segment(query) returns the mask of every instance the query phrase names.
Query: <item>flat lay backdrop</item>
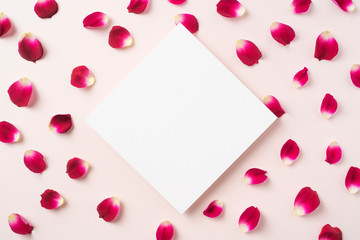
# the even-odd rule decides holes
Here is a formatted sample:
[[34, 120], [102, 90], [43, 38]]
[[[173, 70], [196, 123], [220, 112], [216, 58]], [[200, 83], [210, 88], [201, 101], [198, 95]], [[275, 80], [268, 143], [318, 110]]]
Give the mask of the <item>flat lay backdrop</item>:
[[[216, 12], [217, 0], [189, 0], [184, 5], [176, 6], [164, 0], [152, 0], [146, 13], [138, 15], [127, 13], [128, 1], [114, 0], [58, 0], [59, 12], [49, 20], [39, 19], [33, 11], [34, 1], [16, 1], [0, 0], [0, 8], [12, 21], [15, 30], [9, 35], [0, 39], [0, 119], [13, 123], [23, 134], [22, 142], [14, 144], [0, 144], [0, 239], [58, 240], [63, 239], [126, 239], [131, 240], [154, 239], [157, 226], [164, 220], [170, 220], [174, 224], [176, 240], [211, 239], [290, 239], [295, 240], [316, 239], [323, 225], [328, 223], [341, 229], [345, 240], [358, 239], [358, 221], [360, 213], [360, 195], [350, 195], [344, 185], [345, 175], [350, 166], [360, 166], [360, 150], [358, 146], [360, 107], [360, 90], [351, 84], [349, 73], [351, 65], [360, 62], [360, 12], [345, 13], [329, 0], [314, 1], [308, 13], [294, 16], [289, 10], [291, 1], [241, 0], [247, 11], [246, 15], [237, 19], [226, 19]], [[269, 94], [278, 98], [287, 113], [271, 126], [185, 214], [181, 215], [173, 208], [139, 175], [85, 122], [85, 118], [171, 30], [174, 26], [174, 16], [179, 13], [192, 13], [198, 18], [200, 29], [195, 36], [260, 99]], [[22, 77], [28, 77], [34, 84], [37, 97], [32, 107], [19, 108], [10, 101], [6, 92], [9, 86]], [[293, 213], [293, 201], [300, 188], [309, 186], [318, 192], [321, 203], [319, 208], [309, 216], [299, 217]], [[35, 64], [22, 59], [17, 52], [17, 43], [24, 32], [31, 32], [41, 41], [46, 55]], [[339, 54], [331, 61], [319, 61], [313, 57], [317, 35], [328, 29], [339, 43]], [[260, 63], [252, 67], [244, 66], [236, 56], [235, 43], [240, 38], [252, 40], [264, 54]], [[116, 195], [121, 199], [123, 209], [120, 218], [111, 224], [98, 218], [96, 207], [101, 200]], [[125, 26], [132, 34], [135, 44], [128, 49], [114, 50], [106, 42], [112, 25]], [[94, 74], [97, 81], [91, 89], [77, 89], [70, 85], [71, 70], [78, 65], [86, 65]], [[270, 24], [276, 20], [294, 27], [296, 39], [285, 47], [274, 41], [269, 33]], [[251, 205], [258, 207], [262, 215], [258, 227], [248, 234], [241, 233], [237, 224], [240, 214]], [[46, 158], [48, 167], [40, 176], [31, 172], [23, 165], [23, 155], [26, 149], [38, 149]], [[20, 213], [35, 226], [32, 236], [23, 237], [13, 233], [8, 226], [7, 217], [12, 212]], [[73, 157], [81, 157], [93, 166], [85, 179], [71, 180], [65, 172], [66, 162]], [[50, 131], [48, 125], [50, 118], [57, 113], [71, 113], [75, 126], [69, 134], [60, 135]], [[40, 207], [40, 195], [47, 187], [56, 190], [66, 199], [66, 205], [51, 212]], [[281, 146], [289, 137], [297, 142], [301, 150], [300, 158], [291, 166], [282, 165], [279, 154]], [[82, 27], [83, 17], [95, 11], [103, 11], [109, 15], [111, 21], [107, 29], [89, 30]], [[268, 182], [257, 186], [248, 186], [242, 181], [245, 171], [254, 166], [268, 171]], [[321, 100], [328, 91], [338, 100], [338, 112], [326, 121], [320, 114]], [[343, 158], [338, 164], [330, 166], [324, 161], [326, 146], [335, 140], [342, 146]], [[224, 213], [217, 219], [206, 218], [201, 212], [215, 198], [225, 202]], [[292, 88], [292, 76], [305, 66], [309, 69], [309, 83], [300, 89]], [[360, 8], [360, 1], [353, 2]]]

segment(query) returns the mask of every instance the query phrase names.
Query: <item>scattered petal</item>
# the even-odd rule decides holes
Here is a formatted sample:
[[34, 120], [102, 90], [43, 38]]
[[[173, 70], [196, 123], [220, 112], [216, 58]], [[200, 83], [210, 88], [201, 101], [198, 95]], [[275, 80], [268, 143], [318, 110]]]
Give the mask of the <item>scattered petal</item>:
[[108, 41], [110, 46], [114, 48], [123, 48], [131, 46], [133, 43], [133, 39], [130, 33], [126, 28], [119, 26], [114, 26], [111, 30], [109, 35], [109, 39]]
[[294, 210], [295, 214], [301, 216], [306, 215], [312, 212], [319, 206], [320, 202], [317, 192], [313, 190], [309, 187], [303, 187], [297, 195], [294, 202]]
[[281, 159], [285, 165], [290, 165], [298, 158], [300, 151], [300, 150], [296, 142], [291, 139], [290, 139], [282, 146], [280, 154]]
[[186, 2], [186, 0], [168, 0], [169, 2], [175, 5], [180, 5]]
[[344, 11], [347, 12], [353, 12], [356, 8], [356, 7], [352, 0], [333, 0], [334, 3], [340, 8]]
[[355, 86], [360, 88], [360, 65], [358, 64], [353, 64], [350, 71], [350, 74], [352, 82]]
[[290, 8], [293, 13], [298, 14], [307, 12], [310, 7], [310, 6], [312, 2], [311, 0], [293, 0]]
[[345, 181], [345, 185], [348, 191], [352, 194], [353, 194], [357, 193], [360, 189], [360, 169], [356, 167], [351, 166], [348, 171], [346, 177]]
[[20, 41], [18, 43], [18, 51], [21, 56], [22, 57], [26, 60], [30, 61], [35, 62], [40, 59], [43, 55], [43, 48], [39, 40], [31, 33], [25, 33], [22, 37]]
[[338, 44], [334, 37], [333, 37], [329, 31], [324, 31], [317, 37], [314, 55], [315, 59], [316, 58], [320, 61], [325, 59], [326, 60], [332, 60], [338, 53]]
[[334, 141], [327, 147], [326, 153], [326, 157], [325, 161], [329, 163], [330, 164], [334, 164], [340, 161], [340, 160], [342, 156], [342, 150], [338, 143]]
[[244, 176], [244, 180], [247, 184], [251, 185], [258, 184], [265, 182], [267, 179], [267, 174], [266, 176], [267, 171], [261, 169], [255, 168], [251, 168], [246, 172]]
[[49, 189], [48, 189], [42, 194], [41, 195], [41, 200], [40, 202], [42, 207], [46, 209], [55, 209], [61, 206], [64, 202], [64, 198], [57, 192], [53, 190]]
[[8, 91], [7, 91], [11, 101], [16, 105], [19, 107], [22, 107], [27, 106], [31, 97], [33, 87], [31, 82], [29, 79], [25, 78], [21, 78], [21, 79], [15, 82], [9, 87]]
[[37, 15], [41, 18], [50, 18], [58, 12], [58, 5], [56, 1], [54, 0], [38, 0], [34, 7], [34, 10]]
[[337, 102], [333, 96], [331, 94], [327, 93], [323, 99], [322, 101], [321, 108], [321, 112], [322, 116], [326, 119], [330, 118], [336, 111], [338, 106]]
[[248, 40], [240, 39], [242, 40], [238, 40], [236, 44], [236, 52], [239, 59], [246, 65], [251, 66], [257, 63], [262, 56], [262, 54], [256, 45], [252, 42]]
[[73, 69], [71, 76], [71, 85], [78, 88], [85, 88], [91, 86], [95, 83], [95, 79], [92, 73], [86, 66], [82, 65], [83, 66], [79, 66]]
[[245, 14], [246, 10], [245, 9], [239, 1], [235, 0], [220, 0], [217, 4], [217, 12], [224, 17], [233, 18], [239, 17]]
[[11, 28], [11, 22], [9, 18], [2, 12], [0, 14], [0, 37], [7, 33]]
[[332, 227], [331, 225], [327, 224], [325, 225], [324, 225], [319, 235], [318, 239], [321, 240], [342, 240], [342, 234], [341, 230], [337, 227]]
[[278, 117], [281, 117], [285, 112], [279, 102], [274, 96], [269, 95], [263, 98], [263, 102], [269, 109], [272, 112]]
[[168, 221], [163, 221], [158, 227], [156, 233], [156, 239], [159, 240], [171, 240], [173, 237], [174, 233], [174, 229], [172, 224]]
[[106, 26], [109, 20], [109, 19], [108, 15], [102, 12], [93, 12], [84, 18], [83, 22], [83, 26], [86, 28], [97, 28]]
[[75, 158], [77, 157], [70, 159], [67, 164], [67, 169], [66, 173], [68, 173], [69, 177], [73, 179], [75, 179], [83, 177], [87, 172], [90, 165], [89, 164], [89, 163], [79, 158]]
[[20, 139], [20, 133], [16, 127], [10, 123], [5, 121], [1, 121], [0, 124], [0, 141], [4, 143], [11, 143], [18, 142]]
[[222, 213], [224, 204], [222, 203], [224, 202], [217, 200], [213, 200], [203, 212], [204, 215], [208, 217], [213, 218], [217, 217]]
[[31, 234], [33, 227], [26, 219], [19, 214], [15, 213], [13, 213], [8, 216], [8, 222], [10, 227], [13, 232], [19, 234], [24, 235]]
[[52, 117], [50, 122], [49, 125], [50, 130], [53, 130], [58, 133], [64, 133], [68, 131], [72, 128], [72, 118], [70, 114], [58, 114]]
[[270, 31], [272, 36], [276, 41], [285, 46], [285, 45], [290, 44], [290, 43], [295, 37], [295, 33], [293, 29], [288, 25], [278, 22], [274, 22], [271, 24]]
[[252, 206], [248, 208], [247, 208], [241, 215], [238, 223], [241, 231], [244, 232], [249, 232], [253, 230], [258, 224], [260, 217], [260, 212], [257, 207]]
[[296, 73], [293, 79], [293, 85], [295, 88], [299, 88], [305, 85], [308, 81], [308, 70], [305, 66], [303, 69]]
[[99, 214], [99, 217], [104, 219], [104, 221], [109, 222], [113, 221], [115, 219], [119, 212], [120, 208], [120, 200], [116, 197], [109, 197], [111, 198], [107, 198], [104, 200], [97, 206], [97, 210]]
[[148, 5], [149, 1], [150, 0], [130, 0], [130, 2], [127, 8], [129, 13], [134, 13], [138, 14], [143, 13], [146, 9]]
[[179, 14], [174, 17], [176, 26], [179, 22], [180, 23], [186, 27], [191, 33], [195, 33], [199, 30], [199, 26], [198, 21], [194, 15], [188, 14]]
[[24, 163], [27, 168], [31, 171], [35, 173], [42, 173], [46, 168], [46, 163], [44, 160], [44, 156], [39, 152], [35, 150], [27, 150], [24, 155]]

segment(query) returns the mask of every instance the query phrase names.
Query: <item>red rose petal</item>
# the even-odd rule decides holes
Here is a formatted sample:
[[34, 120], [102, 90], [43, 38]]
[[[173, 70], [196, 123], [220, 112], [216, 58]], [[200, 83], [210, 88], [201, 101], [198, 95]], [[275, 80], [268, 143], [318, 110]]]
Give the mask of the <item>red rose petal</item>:
[[48, 189], [42, 194], [41, 195], [41, 200], [40, 202], [42, 207], [49, 210], [58, 208], [59, 207], [64, 204], [64, 198], [56, 191], [49, 189]]
[[352, 194], [353, 194], [357, 193], [360, 189], [360, 169], [356, 167], [352, 166], [348, 170], [345, 181], [345, 185], [348, 191]]
[[308, 11], [312, 2], [311, 0], [293, 0], [291, 4], [291, 11], [296, 14], [304, 13]]
[[108, 15], [102, 12], [93, 12], [84, 18], [83, 22], [83, 26], [86, 28], [97, 28], [106, 26], [109, 20], [109, 19]]
[[195, 33], [199, 30], [199, 26], [198, 21], [194, 15], [188, 14], [179, 14], [174, 17], [176, 26], [179, 22], [180, 23], [186, 27], [191, 33]]
[[34, 10], [37, 15], [41, 18], [50, 18], [58, 12], [58, 5], [56, 1], [54, 0], [38, 0], [34, 7]]
[[251, 185], [258, 184], [265, 182], [267, 180], [267, 176], [266, 175], [267, 171], [260, 169], [256, 168], [252, 168], [248, 170], [247, 171], [244, 176], [244, 180], [247, 184]]
[[222, 213], [224, 205], [222, 201], [216, 200], [215, 200], [211, 202], [203, 212], [204, 215], [208, 217], [213, 218], [217, 217]]
[[330, 164], [334, 164], [338, 162], [339, 162], [342, 156], [342, 152], [341, 148], [338, 144], [338, 143], [334, 141], [327, 147], [326, 153], [326, 157], [325, 161], [329, 163]]
[[10, 30], [12, 25], [11, 26], [11, 22], [10, 20], [2, 11], [0, 14], [0, 37], [1, 37], [5, 34]]
[[71, 74], [71, 85], [78, 88], [85, 88], [91, 86], [95, 83], [95, 79], [92, 73], [86, 66], [82, 65], [75, 68], [73, 70]]
[[324, 225], [319, 235], [318, 239], [321, 240], [342, 240], [342, 234], [341, 230], [337, 227], [332, 227], [331, 225], [327, 224], [325, 225]]
[[295, 88], [299, 88], [305, 85], [308, 81], [308, 70], [305, 66], [303, 69], [296, 73], [294, 77], [293, 78], [293, 85]]
[[319, 206], [320, 202], [317, 192], [313, 190], [309, 187], [303, 187], [297, 195], [294, 202], [294, 213], [300, 216], [306, 215], [312, 212]]
[[278, 22], [274, 22], [271, 24], [270, 31], [272, 36], [276, 41], [285, 46], [285, 45], [290, 44], [290, 43], [295, 37], [295, 33], [293, 29], [288, 25]]
[[31, 234], [33, 227], [26, 219], [19, 214], [15, 213], [13, 213], [8, 216], [8, 222], [10, 227], [13, 232], [18, 234], [23, 235]]
[[43, 55], [43, 48], [39, 40], [37, 38], [36, 39], [32, 33], [25, 33], [22, 37], [20, 41], [18, 43], [18, 51], [21, 56], [22, 57], [26, 60], [30, 61], [35, 62], [40, 59]]
[[127, 8], [129, 13], [134, 13], [138, 14], [143, 13], [146, 9], [148, 5], [149, 1], [150, 0], [130, 0], [130, 2]]
[[186, 0], [168, 0], [169, 2], [175, 5], [180, 5], [186, 2]]
[[27, 168], [31, 171], [35, 173], [42, 173], [46, 168], [46, 163], [42, 154], [39, 152], [35, 150], [27, 150], [24, 155], [24, 163]]
[[221, 15], [225, 17], [231, 18], [235, 18], [244, 15], [246, 11], [245, 9], [239, 1], [235, 0], [220, 0], [217, 4], [217, 12]]
[[300, 153], [300, 150], [296, 142], [291, 139], [289, 139], [282, 147], [280, 153], [281, 160], [282, 160], [285, 165], [291, 165], [298, 157]]
[[119, 212], [120, 208], [120, 200], [116, 197], [109, 197], [111, 198], [107, 198], [104, 200], [97, 206], [97, 210], [99, 214], [99, 217], [104, 219], [104, 221], [109, 222], [113, 221], [115, 219]]
[[174, 233], [174, 229], [172, 224], [168, 221], [163, 221], [158, 227], [156, 233], [156, 239], [159, 240], [171, 240], [173, 237]]
[[251, 66], [257, 63], [262, 56], [262, 54], [256, 45], [252, 42], [248, 40], [240, 39], [242, 40], [238, 40], [236, 44], [236, 52], [239, 59], [246, 65]]
[[340, 8], [344, 11], [347, 12], [353, 12], [356, 8], [356, 7], [352, 0], [333, 0], [334, 3]]
[[75, 158], [77, 157], [70, 159], [67, 164], [67, 169], [66, 173], [68, 174], [70, 178], [75, 179], [83, 177], [87, 172], [90, 165], [89, 164], [89, 163], [79, 158]]
[[268, 107], [270, 111], [274, 113], [277, 117], [281, 117], [285, 112], [280, 104], [280, 102], [273, 96], [269, 95], [263, 98], [263, 103]]
[[350, 75], [352, 82], [355, 86], [360, 88], [360, 65], [358, 64], [353, 64], [350, 71]]
[[8, 91], [7, 91], [11, 101], [16, 105], [19, 107], [22, 107], [27, 106], [31, 97], [33, 87], [31, 82], [29, 79], [25, 78], [21, 78], [21, 79], [15, 82], [9, 87]]
[[324, 97], [322, 101], [321, 107], [320, 109], [322, 116], [326, 119], [330, 118], [337, 110], [338, 106], [337, 102], [335, 99], [331, 94], [327, 93]]
[[20, 139], [20, 133], [16, 127], [10, 123], [5, 121], [1, 121], [0, 124], [0, 141], [4, 143], [11, 143], [18, 142]]
[[315, 59], [316, 57], [319, 61], [324, 60], [332, 60], [338, 53], [338, 44], [334, 37], [333, 37], [329, 31], [324, 31], [317, 37], [314, 55]]
[[247, 208], [241, 215], [238, 223], [241, 231], [244, 232], [249, 232], [253, 230], [258, 224], [260, 217], [260, 212], [257, 207], [252, 206], [248, 208]]
[[50, 130], [53, 130], [57, 132], [58, 133], [64, 133], [68, 131], [72, 128], [72, 118], [70, 114], [57, 114], [51, 118], [49, 125]]
[[119, 26], [114, 26], [111, 30], [109, 34], [109, 37], [108, 41], [110, 46], [114, 48], [123, 48], [131, 46], [133, 43], [133, 39], [130, 33], [126, 28]]

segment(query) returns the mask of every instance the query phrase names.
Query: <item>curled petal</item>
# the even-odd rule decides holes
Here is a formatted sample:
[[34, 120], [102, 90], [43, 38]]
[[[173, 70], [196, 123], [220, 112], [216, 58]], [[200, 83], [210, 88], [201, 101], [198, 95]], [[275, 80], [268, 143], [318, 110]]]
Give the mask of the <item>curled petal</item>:
[[172, 224], [168, 221], [163, 221], [158, 227], [156, 233], [156, 239], [159, 240], [171, 240], [173, 237], [174, 233], [174, 229]]
[[251, 168], [246, 172], [244, 176], [244, 180], [247, 184], [251, 185], [258, 184], [265, 182], [267, 180], [267, 176], [266, 175], [267, 171], [261, 169], [255, 168]]
[[0, 141], [4, 143], [11, 143], [18, 142], [20, 139], [20, 133], [16, 127], [10, 123], [5, 121], [1, 121], [0, 124]]
[[346, 177], [345, 181], [345, 185], [348, 191], [352, 194], [353, 194], [357, 193], [360, 189], [360, 169], [356, 167], [351, 166], [348, 171]]
[[31, 234], [33, 227], [24, 217], [19, 214], [15, 213], [13, 213], [8, 216], [8, 222], [10, 227], [13, 232], [18, 234], [23, 235]]
[[185, 0], [168, 0], [169, 2], [175, 5], [180, 5], [184, 3], [185, 2], [187, 1]]
[[7, 33], [11, 28], [11, 22], [9, 18], [2, 12], [0, 14], [0, 37]]
[[340, 160], [342, 156], [342, 150], [338, 143], [334, 141], [327, 147], [326, 153], [326, 157], [325, 161], [329, 163], [330, 164], [334, 164], [340, 161]]
[[294, 202], [294, 213], [300, 216], [306, 215], [312, 212], [319, 206], [320, 202], [317, 192], [313, 190], [309, 187], [303, 187], [297, 195]]
[[338, 51], [338, 44], [334, 37], [333, 37], [329, 31], [324, 31], [317, 37], [314, 55], [315, 59], [316, 57], [319, 61], [324, 60], [331, 60], [337, 55]]
[[104, 200], [97, 206], [97, 210], [100, 218], [103, 218], [105, 222], [110, 222], [114, 220], [118, 214], [120, 209], [120, 200], [116, 197], [109, 197], [111, 198], [107, 198]]
[[322, 116], [326, 119], [330, 118], [336, 111], [338, 106], [337, 102], [333, 96], [331, 94], [327, 93], [324, 97], [322, 101], [321, 108], [321, 112]]
[[295, 33], [293, 29], [288, 25], [278, 22], [274, 22], [271, 24], [270, 31], [272, 36], [276, 41], [285, 46], [285, 45], [290, 44], [290, 43], [295, 37]]
[[33, 87], [31, 82], [29, 79], [25, 78], [21, 78], [21, 79], [15, 82], [9, 87], [8, 91], [7, 91], [11, 101], [16, 105], [19, 107], [22, 107], [27, 106], [31, 97]]
[[213, 218], [217, 217], [222, 213], [224, 205], [222, 201], [217, 200], [213, 200], [203, 212], [204, 215], [208, 217]]
[[40, 202], [42, 207], [46, 209], [55, 209], [61, 206], [64, 202], [64, 198], [56, 191], [49, 189], [48, 189], [42, 194], [41, 195], [41, 200]]
[[272, 112], [278, 117], [281, 117], [285, 112], [279, 102], [274, 96], [269, 95], [263, 98], [263, 102], [269, 109]]
[[289, 139], [282, 147], [281, 149], [280, 156], [282, 160], [285, 165], [290, 165], [298, 158], [300, 151], [300, 150], [296, 142], [291, 139]]
[[239, 1], [235, 0], [220, 0], [217, 4], [217, 12], [221, 15], [225, 17], [232, 18], [240, 17], [240, 16], [244, 15], [246, 11], [242, 4]]
[[188, 14], [179, 14], [174, 17], [176, 26], [179, 22], [180, 23], [186, 27], [191, 33], [195, 33], [199, 30], [199, 26], [198, 21], [194, 15]]
[[95, 79], [92, 73], [86, 66], [82, 65], [75, 68], [73, 70], [71, 74], [71, 85], [78, 88], [85, 88], [91, 86], [95, 83]]
[[353, 64], [350, 71], [350, 75], [352, 82], [355, 86], [360, 88], [360, 65], [358, 64]]
[[246, 65], [251, 66], [257, 63], [262, 56], [262, 54], [256, 45], [252, 42], [248, 40], [240, 39], [242, 40], [238, 40], [236, 44], [236, 52], [239, 59]]
[[75, 158], [77, 157], [70, 159], [67, 164], [67, 169], [66, 173], [68, 173], [69, 177], [73, 179], [75, 179], [83, 177], [87, 172], [90, 165], [89, 164], [89, 163], [79, 158]]
[[290, 8], [292, 12], [296, 14], [303, 13], [307, 12], [310, 7], [310, 6], [312, 2], [311, 0], [293, 0]]
[[327, 224], [325, 225], [324, 225], [319, 235], [318, 239], [321, 240], [342, 240], [342, 234], [341, 230], [337, 227], [332, 227], [331, 225]]
[[39, 152], [35, 150], [27, 150], [24, 155], [24, 163], [27, 168], [31, 171], [35, 173], [42, 173], [46, 168], [46, 163], [42, 154]]
[[143, 13], [146, 9], [148, 5], [149, 1], [150, 0], [130, 0], [130, 2], [127, 8], [129, 13], [134, 13], [138, 14]]
[[22, 37], [20, 41], [18, 43], [18, 51], [21, 56], [22, 57], [26, 60], [30, 61], [35, 62], [40, 59], [43, 55], [43, 48], [39, 40], [31, 33], [25, 33]]
[[41, 18], [50, 18], [58, 12], [58, 5], [56, 1], [54, 0], [38, 0], [34, 7], [34, 10], [37, 15]]
[[333, 0], [334, 3], [340, 8], [344, 11], [347, 12], [353, 12], [356, 8], [356, 7], [352, 0]]
[[123, 48], [131, 46], [133, 43], [133, 39], [130, 33], [126, 28], [119, 26], [114, 26], [111, 30], [109, 34], [109, 37], [108, 41], [110, 46], [114, 48]]
[[253, 230], [258, 224], [260, 217], [260, 212], [257, 207], [252, 206], [248, 208], [247, 208], [241, 215], [238, 223], [241, 231], [244, 232], [249, 232]]
[[73, 124], [72, 123], [72, 118], [70, 114], [57, 114], [51, 118], [49, 125], [50, 130], [53, 130], [58, 133], [64, 133], [70, 130]]
[[305, 85], [308, 81], [308, 70], [305, 66], [303, 69], [296, 73], [293, 79], [293, 85], [295, 88], [299, 88]]
[[105, 26], [108, 23], [109, 19], [108, 15], [102, 12], [93, 12], [84, 18], [83, 22], [83, 26], [86, 28], [97, 28]]

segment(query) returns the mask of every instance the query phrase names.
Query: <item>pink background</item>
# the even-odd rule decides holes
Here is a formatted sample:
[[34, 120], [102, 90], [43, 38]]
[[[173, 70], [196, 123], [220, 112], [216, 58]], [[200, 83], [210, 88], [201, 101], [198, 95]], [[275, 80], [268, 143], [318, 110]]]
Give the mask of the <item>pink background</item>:
[[[344, 185], [345, 174], [351, 165], [359, 167], [360, 154], [358, 143], [360, 109], [357, 104], [360, 100], [359, 90], [350, 83], [349, 72], [351, 65], [360, 62], [359, 10], [349, 14], [342, 11], [330, 1], [314, 1], [308, 13], [303, 15], [295, 15], [289, 12], [290, 1], [242, 0], [248, 14], [238, 19], [226, 19], [216, 12], [216, 0], [190, 0], [182, 6], [175, 6], [164, 0], [153, 0], [145, 14], [128, 14], [126, 8], [129, 1], [109, 0], [105, 1], [91, 0], [59, 1], [59, 12], [51, 20], [43, 20], [37, 17], [33, 11], [34, 1], [1, 1], [0, 10], [9, 16], [15, 28], [13, 33], [0, 39], [1, 65], [0, 98], [0, 119], [13, 123], [23, 133], [23, 141], [15, 144], [0, 144], [1, 162], [0, 185], [0, 239], [90, 239], [155, 239], [156, 226], [165, 219], [174, 223], [176, 240], [193, 239], [302, 239], [316, 239], [323, 225], [328, 224], [342, 228], [344, 239], [357, 239], [360, 195], [350, 195]], [[179, 214], [100, 137], [89, 126], [84, 119], [111, 91], [160, 41], [174, 26], [173, 17], [179, 13], [192, 13], [199, 19], [200, 29], [196, 36], [212, 52], [260, 99], [269, 94], [277, 97], [287, 113], [268, 129], [204, 195], [183, 215]], [[134, 46], [124, 50], [114, 50], [106, 43], [111, 26], [101, 30], [87, 30], [82, 27], [82, 18], [94, 11], [104, 11], [111, 17], [111, 25], [125, 26], [134, 36]], [[34, 83], [37, 97], [34, 105], [28, 108], [17, 108], [9, 99], [6, 91], [10, 84], [22, 77], [27, 77]], [[318, 192], [321, 202], [320, 207], [310, 215], [300, 218], [293, 213], [293, 201], [299, 190], [308, 185]], [[35, 64], [22, 59], [17, 52], [17, 43], [22, 34], [31, 31], [42, 43], [47, 54]], [[313, 56], [315, 41], [318, 35], [328, 29], [338, 41], [340, 50], [338, 56], [332, 61], [317, 61]], [[258, 65], [251, 67], [246, 66], [239, 61], [235, 52], [235, 41], [241, 38], [252, 40], [262, 51], [263, 57]], [[121, 200], [123, 209], [118, 221], [107, 223], [97, 217], [96, 207], [99, 202], [109, 196], [118, 196]], [[70, 85], [70, 75], [73, 68], [82, 64], [87, 65], [93, 72], [98, 82], [90, 89], [76, 89]], [[259, 207], [262, 215], [258, 226], [253, 232], [246, 234], [240, 232], [237, 222], [242, 211], [252, 205]], [[272, 21], [283, 22], [293, 27], [297, 35], [294, 41], [288, 46], [284, 47], [272, 39], [269, 28]], [[28, 148], [42, 152], [48, 164], [47, 170], [41, 176], [30, 172], [23, 164], [22, 155]], [[84, 180], [72, 180], [65, 173], [66, 161], [75, 156], [86, 160], [93, 166]], [[58, 113], [72, 113], [75, 127], [69, 134], [59, 135], [48, 130], [48, 123], [51, 117]], [[19, 236], [11, 232], [6, 217], [13, 212], [20, 213], [35, 226], [32, 236]], [[58, 210], [50, 211], [40, 207], [40, 194], [47, 188], [55, 189], [65, 197], [67, 204]], [[284, 166], [279, 157], [280, 146], [290, 137], [297, 142], [301, 149], [300, 158], [291, 166]], [[266, 183], [256, 186], [247, 186], [243, 181], [244, 171], [253, 167], [267, 169], [269, 178]], [[329, 120], [322, 119], [319, 110], [322, 99], [326, 92], [332, 93], [339, 103], [338, 112]], [[343, 149], [343, 159], [338, 164], [331, 166], [324, 161], [326, 146], [336, 139]], [[224, 212], [218, 219], [210, 219], [201, 214], [204, 209], [214, 198], [225, 202]], [[301, 89], [293, 89], [292, 76], [305, 66], [309, 67], [310, 81]], [[354, 2], [360, 7], [359, 1]]]

